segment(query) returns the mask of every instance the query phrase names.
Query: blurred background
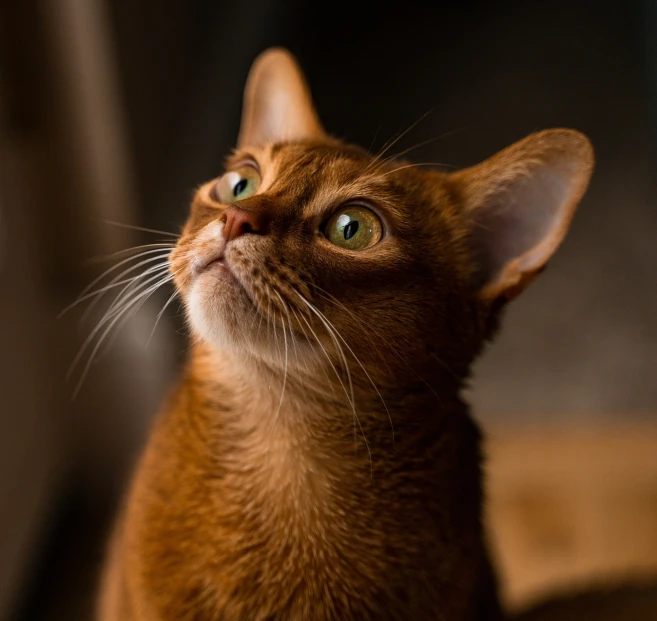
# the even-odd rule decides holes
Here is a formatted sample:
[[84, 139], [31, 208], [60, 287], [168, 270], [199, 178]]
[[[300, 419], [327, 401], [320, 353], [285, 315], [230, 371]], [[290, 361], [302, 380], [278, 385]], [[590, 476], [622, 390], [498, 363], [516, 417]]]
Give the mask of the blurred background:
[[88, 620], [108, 528], [150, 421], [176, 375], [187, 348], [178, 303], [170, 305], [148, 343], [155, 320], [172, 291], [158, 291], [100, 353], [73, 400], [81, 366], [66, 380], [67, 369], [102, 315], [94, 310], [84, 322], [77, 310], [57, 318], [95, 276], [129, 254], [97, 259], [139, 244], [159, 242], [167, 236], [110, 225], [109, 221], [175, 233], [184, 222], [193, 187], [217, 174], [237, 135], [243, 85], [252, 59], [269, 45], [284, 45], [296, 54], [307, 74], [324, 126], [337, 136], [376, 149], [431, 110], [397, 145], [399, 151], [432, 139], [411, 153], [413, 160], [460, 167], [473, 164], [534, 130], [557, 126], [575, 127], [590, 136], [598, 155], [595, 175], [564, 246], [541, 279], [508, 310], [505, 330], [478, 365], [470, 397], [478, 419], [490, 434], [490, 520], [507, 602], [517, 606], [565, 585], [657, 573], [657, 4], [652, 0], [441, 2], [406, 4], [277, 0], [171, 2], [162, 0], [65, 0], [7, 2], [0, 7], [0, 620]]

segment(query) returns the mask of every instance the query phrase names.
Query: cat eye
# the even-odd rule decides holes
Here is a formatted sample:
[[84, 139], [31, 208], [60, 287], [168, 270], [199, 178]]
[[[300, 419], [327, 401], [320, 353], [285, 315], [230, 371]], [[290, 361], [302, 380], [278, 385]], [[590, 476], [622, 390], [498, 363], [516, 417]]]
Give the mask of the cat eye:
[[361, 205], [353, 204], [341, 208], [331, 216], [324, 229], [324, 233], [330, 242], [342, 248], [352, 250], [361, 250], [373, 246], [381, 239], [383, 232], [381, 220], [373, 211]]
[[248, 198], [256, 193], [261, 183], [261, 177], [257, 170], [251, 165], [243, 165], [233, 170], [225, 173], [217, 182], [214, 188], [214, 197], [219, 202], [223, 204], [230, 205], [240, 200]]

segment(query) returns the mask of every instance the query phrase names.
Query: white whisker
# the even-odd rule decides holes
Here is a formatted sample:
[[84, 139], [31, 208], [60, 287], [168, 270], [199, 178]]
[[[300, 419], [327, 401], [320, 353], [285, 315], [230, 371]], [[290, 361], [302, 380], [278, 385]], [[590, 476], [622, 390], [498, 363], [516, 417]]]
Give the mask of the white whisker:
[[[389, 162], [422, 147], [460, 132], [466, 128], [458, 128], [445, 132], [440, 135], [420, 142], [400, 152], [393, 154], [378, 162], [379, 167], [385, 166]], [[455, 168], [454, 166], [436, 163], [435, 166], [445, 166]]]
[[[290, 332], [290, 336], [294, 350], [295, 355], [295, 359], [298, 367], [300, 362], [299, 351], [297, 345], [297, 340], [294, 335], [294, 332], [292, 324], [290, 310], [288, 306], [284, 305], [287, 317], [287, 321], [289, 326]], [[307, 361], [303, 360], [306, 367], [306, 370], [308, 370]]]
[[[276, 424], [282, 405], [284, 397], [287, 380], [288, 362], [288, 348], [286, 332], [285, 326], [283, 324], [283, 333], [285, 348], [285, 360], [284, 373], [283, 384], [280, 398], [277, 409], [272, 426]], [[285, 305], [282, 298], [276, 290], [273, 290], [279, 299], [285, 309]]]
[[[146, 296], [142, 300], [130, 313], [124, 314], [120, 321], [114, 329], [112, 334], [107, 341], [106, 345], [106, 349], [109, 349], [113, 346], [114, 342], [130, 319], [135, 316], [150, 297], [151, 296]], [[130, 295], [137, 296], [140, 290], [143, 292], [147, 286], [148, 282], [145, 282], [130, 289], [130, 290], [125, 296], [126, 300]], [[115, 310], [109, 318], [121, 312], [118, 304], [115, 305]], [[173, 279], [174, 274], [171, 274], [172, 278], [159, 285], [162, 286]], [[145, 348], [148, 344], [148, 340], [145, 346]], [[156, 279], [154, 277], [151, 281]]]
[[174, 275], [168, 275], [144, 291], [141, 292], [129, 302], [124, 305], [120, 310], [108, 316], [107, 314], [99, 323], [86, 340], [72, 364], [67, 376], [68, 379], [84, 354], [91, 341], [105, 323], [112, 319], [93, 349], [85, 365], [80, 378], [73, 393], [74, 400], [79, 391], [98, 350], [102, 344], [105, 338], [115, 324], [136, 304], [142, 300], [144, 301], [161, 286], [172, 279]]
[[393, 139], [388, 140], [384, 145], [382, 149], [371, 161], [367, 167], [366, 165], [364, 172], [366, 172], [379, 163], [384, 155], [400, 140], [411, 131], [429, 115], [435, 110], [435, 106], [426, 112], [405, 130], [399, 134]]
[[[155, 273], [145, 280], [141, 281], [136, 285], [134, 281], [126, 285], [119, 293], [106, 311], [105, 317], [112, 316], [116, 311], [119, 308], [132, 296], [137, 292], [144, 289], [149, 284], [161, 277], [168, 272], [168, 267], [161, 266], [160, 270], [155, 270]], [[151, 273], [149, 269], [149, 274], [144, 275], [148, 275]]]
[[176, 238], [181, 236], [178, 234], [165, 231], [127, 224], [107, 219], [100, 219], [100, 221], [106, 224], [122, 228], [156, 234], [160, 234]]
[[125, 305], [131, 306], [134, 299], [139, 299], [141, 294], [146, 287], [155, 280], [159, 279], [162, 283], [172, 279], [174, 275], [168, 275], [163, 277], [161, 273], [157, 273], [138, 285], [138, 286], [119, 299], [114, 301], [106, 311], [97, 325], [84, 342], [80, 351], [76, 357], [69, 371], [69, 376], [79, 360], [79, 358], [94, 337], [103, 325], [122, 311], [124, 302], [132, 295], [136, 296]]
[[[319, 295], [327, 300], [340, 306], [351, 315], [353, 319], [361, 324], [367, 330], [367, 325], [361, 318], [356, 315], [346, 306], [328, 292], [314, 283], [314, 287], [320, 291]], [[396, 349], [389, 347], [389, 351], [398, 357], [416, 376], [419, 380], [423, 382], [436, 397], [440, 403], [444, 408], [444, 402], [432, 386], [422, 377], [412, 367], [399, 353]], [[448, 365], [435, 354], [429, 354], [438, 362], [453, 376], [458, 379], [458, 376], [450, 369]], [[385, 341], [384, 345], [389, 345]], [[365, 330], [366, 334], [369, 331]]]
[[[171, 275], [164, 276], [161, 274], [156, 274], [127, 293], [121, 300], [115, 301], [111, 304], [83, 344], [78, 356], [74, 361], [69, 372], [69, 376], [80, 357], [84, 352], [84, 349], [88, 346], [98, 332], [108, 321], [121, 314], [126, 307], [131, 307], [134, 301], [141, 299], [141, 294], [155, 286], [173, 279]], [[154, 285], [150, 284], [157, 279], [159, 281]], [[131, 300], [128, 299], [132, 296]]]
[[[76, 306], [88, 299], [92, 298], [96, 296], [100, 296], [111, 289], [129, 283], [133, 283], [147, 275], [156, 271], [164, 271], [168, 270], [168, 263], [156, 265], [137, 275], [123, 280], [116, 281], [116, 280], [133, 269], [127, 270], [113, 280], [108, 284], [79, 298], [62, 312], [67, 312], [71, 310]], [[84, 315], [88, 314], [88, 308]]]
[[342, 348], [337, 338], [336, 334], [340, 336], [319, 310], [317, 309], [309, 302], [299, 292], [295, 290], [297, 294], [306, 305], [322, 322], [333, 341], [341, 357], [345, 371], [346, 371], [350, 390], [353, 413], [362, 435], [368, 452], [370, 462], [371, 476], [373, 476], [373, 466], [371, 450], [362, 426], [356, 412], [353, 385], [351, 375], [346, 357]]
[[[129, 262], [143, 257], [144, 256], [151, 255], [155, 253], [161, 253], [161, 257], [167, 256], [169, 253], [165, 253], [163, 250], [158, 248], [140, 253], [138, 255], [129, 257], [121, 261], [104, 272], [93, 280], [90, 284], [86, 286], [80, 294], [80, 297], [88, 293], [98, 282], [123, 265]], [[62, 316], [77, 304], [75, 303], [68, 307], [61, 312], [58, 317]], [[123, 272], [119, 277], [123, 276], [128, 272]]]
[[161, 310], [158, 314], [152, 330], [146, 343], [146, 347], [148, 347], [157, 327], [158, 323], [168, 307], [175, 298], [179, 295], [179, 291], [176, 289], [166, 302]]
[[[319, 345], [327, 359], [337, 378], [344, 392], [351, 407], [355, 414], [354, 404], [346, 387], [330, 356], [316, 333], [306, 318], [301, 313], [300, 315], [301, 319], [304, 321], [311, 332], [314, 338], [315, 342]], [[354, 421], [354, 429], [355, 427], [355, 419]]]
[[87, 263], [94, 263], [112, 259], [113, 258], [127, 253], [150, 248], [158, 248], [162, 249], [167, 248], [171, 250], [175, 247], [175, 244], [168, 242], [162, 242], [160, 243], [144, 244], [123, 249], [109, 254], [92, 257], [86, 260]]
[[[335, 330], [336, 335], [340, 338], [351, 354], [359, 365], [369, 381], [376, 392], [384, 407], [388, 416], [392, 432], [393, 446], [395, 441], [395, 436], [394, 427], [391, 415], [387, 406], [378, 388], [372, 379], [370, 375], [358, 358], [353, 350], [347, 342], [337, 330]], [[310, 308], [320, 315], [324, 315], [319, 310], [314, 307], [304, 299], [304, 302], [309, 305]], [[330, 323], [328, 319], [324, 316], [325, 320]]]

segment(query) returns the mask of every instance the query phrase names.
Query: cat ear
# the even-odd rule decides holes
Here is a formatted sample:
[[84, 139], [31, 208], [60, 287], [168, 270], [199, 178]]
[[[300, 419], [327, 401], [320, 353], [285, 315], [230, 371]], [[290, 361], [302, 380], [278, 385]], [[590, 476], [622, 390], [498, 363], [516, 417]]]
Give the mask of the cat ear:
[[593, 150], [587, 138], [577, 131], [566, 129], [552, 129], [533, 134], [507, 148], [480, 164], [451, 175], [457, 193], [470, 219], [472, 240], [480, 269], [478, 276], [481, 296], [489, 300], [503, 296], [507, 298], [515, 297], [538, 275], [564, 238], [578, 203], [586, 190], [593, 168]]
[[325, 135], [314, 108], [311, 96], [302, 72], [295, 59], [288, 51], [281, 48], [271, 48], [260, 55], [254, 62], [249, 74], [245, 90], [241, 127], [238, 142], [239, 147], [260, 145], [270, 142], [278, 142], [320, 138]]

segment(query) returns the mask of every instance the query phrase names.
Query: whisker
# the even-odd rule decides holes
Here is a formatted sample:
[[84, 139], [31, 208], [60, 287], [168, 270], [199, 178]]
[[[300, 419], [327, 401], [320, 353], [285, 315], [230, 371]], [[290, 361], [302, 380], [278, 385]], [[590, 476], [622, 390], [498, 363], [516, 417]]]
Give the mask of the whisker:
[[67, 375], [68, 380], [72, 372], [76, 367], [87, 348], [93, 338], [107, 321], [112, 320], [106, 328], [102, 335], [92, 350], [73, 393], [73, 400], [77, 396], [96, 354], [101, 346], [104, 340], [115, 324], [136, 304], [142, 300], [144, 301], [161, 286], [172, 279], [174, 275], [168, 275], [155, 284], [140, 293], [128, 303], [123, 306], [120, 310], [112, 315], [107, 316], [100, 322], [87, 339], [78, 353]]
[[147, 341], [146, 347], [148, 347], [157, 327], [158, 323], [168, 307], [174, 299], [176, 299], [180, 292], [176, 289], [172, 295], [169, 298], [161, 310], [157, 315], [155, 323]]
[[[315, 283], [310, 283], [318, 292], [319, 296], [330, 302], [339, 306], [344, 310], [357, 322], [365, 328], [363, 332], [373, 349], [378, 350], [377, 345], [370, 336], [370, 332], [368, 324], [363, 319], [356, 315], [353, 311], [327, 291]], [[385, 346], [389, 344], [384, 342]], [[394, 351], [394, 348], [389, 348]]]
[[[438, 136], [422, 141], [400, 152], [393, 154], [378, 162], [377, 166], [381, 167], [392, 161], [417, 149], [460, 132], [464, 131], [465, 128], [458, 128], [443, 133]], [[445, 164], [437, 164], [434, 165], [455, 168], [457, 167]]]
[[[157, 256], [125, 270], [120, 274], [111, 279], [108, 285], [113, 285], [120, 279], [127, 274], [137, 269], [143, 265], [157, 261], [157, 264], [138, 274], [134, 278], [126, 279], [127, 284], [115, 296], [113, 304], [123, 299], [124, 294], [127, 295], [133, 288], [136, 283], [145, 277], [153, 273], [164, 273], [169, 270], [168, 255], [165, 257]], [[105, 295], [106, 291], [101, 291], [96, 296], [89, 304], [82, 315], [82, 320], [85, 320], [91, 313], [96, 306]], [[164, 262], [158, 262], [164, 259]]]
[[[275, 425], [278, 418], [283, 401], [284, 397], [287, 380], [288, 362], [288, 348], [285, 325], [283, 327], [283, 334], [285, 346], [285, 362], [283, 384], [280, 398], [277, 409], [272, 426]], [[273, 290], [279, 299], [284, 309], [286, 305], [277, 290]]]
[[441, 135], [430, 139], [424, 140], [403, 150], [403, 151], [392, 154], [383, 159], [380, 159], [377, 163], [377, 167], [383, 167], [388, 163], [409, 153], [417, 149], [432, 143], [445, 136]]
[[[294, 308], [295, 307], [291, 307], [291, 310], [295, 317], [304, 337], [309, 341], [310, 341], [310, 339], [297, 314]], [[321, 367], [327, 380], [328, 382], [329, 380], [329, 376], [325, 369], [323, 366]], [[308, 367], [306, 363], [306, 368], [308, 371]]]
[[373, 138], [367, 150], [367, 153], [370, 154], [370, 153], [378, 135], [381, 129], [381, 125], [378, 125], [378, 126], [375, 133]]
[[[137, 313], [145, 303], [150, 296], [143, 297], [141, 296], [149, 291], [153, 293], [160, 287], [173, 281], [173, 279], [180, 270], [166, 275], [161, 272], [155, 275], [130, 289], [121, 300], [115, 300], [109, 308], [101, 321], [107, 321], [119, 314], [122, 314], [123, 309], [137, 299], [141, 299], [140, 303], [130, 315], [124, 315], [115, 332], [115, 338], [129, 319]], [[109, 347], [113, 341], [112, 339], [108, 344]]]
[[159, 243], [144, 244], [123, 249], [106, 255], [102, 255], [86, 259], [85, 264], [93, 264], [114, 258], [114, 257], [141, 249], [150, 248], [167, 248], [171, 249], [175, 248], [175, 244], [168, 242], [157, 242]]
[[172, 274], [164, 278], [159, 274], [155, 275], [139, 285], [134, 292], [135, 296], [132, 301], [126, 303], [119, 311], [115, 310], [123, 303], [123, 299], [113, 303], [92, 331], [83, 344], [73, 362], [67, 374], [67, 380], [68, 380], [91, 342], [100, 329], [111, 319], [122, 313], [123, 309], [131, 307], [134, 301], [140, 299], [141, 294], [140, 289], [143, 293], [143, 288], [156, 279], [162, 278], [162, 284], [173, 278]]
[[316, 312], [321, 320], [322, 316], [326, 322], [331, 325], [336, 335], [344, 344], [359, 365], [377, 394], [386, 411], [391, 426], [393, 446], [395, 442], [395, 433], [392, 418], [388, 408], [378, 388], [367, 371], [358, 358], [353, 350], [337, 329], [335, 328], [324, 314], [313, 306], [313, 305], [306, 301], [310, 308]]
[[380, 161], [383, 156], [398, 142], [411, 131], [428, 116], [436, 110], [434, 106], [422, 115], [405, 130], [399, 134], [393, 139], [386, 142], [381, 150], [365, 168], [363, 172], [367, 172]]
[[[122, 318], [107, 341], [105, 349], [106, 350], [110, 349], [129, 320], [136, 315], [149, 298], [149, 296], [142, 299], [142, 301], [129, 313], [124, 314]], [[146, 286], [146, 282], [133, 287], [132, 284], [124, 297], [127, 301], [130, 295], [137, 296], [140, 290], [143, 292]], [[111, 316], [113, 316], [120, 312], [119, 303], [114, 303], [115, 310]], [[160, 285], [162, 286], [174, 279], [171, 278]], [[147, 341], [145, 347], [147, 347], [149, 341]], [[161, 272], [159, 276], [164, 276]], [[175, 274], [171, 274], [172, 278]], [[156, 280], [154, 278], [150, 280]]]
[[261, 316], [260, 307], [259, 303], [254, 305], [256, 307], [256, 311], [257, 311], [254, 315], [251, 323], [250, 332], [252, 333], [255, 328], [256, 320], [257, 322], [259, 316]]
[[267, 317], [268, 321], [268, 325], [273, 329], [273, 333], [277, 351], [278, 355], [281, 353], [276, 326], [274, 315], [271, 311], [273, 305], [268, 297], [268, 315]]
[[260, 317], [259, 319], [257, 332], [256, 335], [256, 340], [259, 338], [262, 325], [263, 313], [263, 308], [262, 310], [260, 303], [258, 306], [258, 313]]
[[[83, 296], [91, 290], [98, 282], [123, 265], [133, 260], [157, 253], [162, 253], [161, 257], [169, 254], [158, 248], [156, 249], [146, 251], [135, 256], [128, 257], [105, 271], [85, 287], [79, 295]], [[74, 306], [70, 306], [63, 310], [58, 316], [58, 318], [62, 316]], [[124, 273], [121, 275], [125, 275], [125, 271]]]
[[[151, 283], [164, 276], [168, 269], [162, 268], [153, 275], [143, 281], [136, 284], [134, 282], [127, 285], [124, 288], [116, 297], [107, 310], [105, 316], [110, 317], [114, 315], [122, 305], [141, 290], [142, 291]], [[173, 277], [173, 273], [168, 275]]]
[[[301, 317], [313, 335], [315, 342], [319, 345], [327, 359], [337, 378], [353, 411], [355, 417], [355, 409], [353, 401], [351, 399], [348, 391], [330, 356], [318, 336], [302, 313], [296, 317]], [[355, 428], [355, 418], [354, 420], [354, 430]]]
[[[426, 166], [441, 167], [448, 166], [437, 162], [427, 162], [425, 163], [414, 163], [408, 164], [401, 166], [389, 171], [387, 171], [380, 176], [385, 177], [389, 175], [408, 168], [424, 167]], [[456, 168], [455, 166], [451, 168]]]
[[[291, 318], [290, 310], [287, 305], [284, 305], [287, 317], [287, 321], [289, 326], [290, 332], [290, 336], [294, 350], [295, 355], [295, 359], [298, 367], [300, 362], [299, 351], [297, 345], [297, 340], [295, 337], [293, 328]], [[304, 358], [304, 363], [308, 372], [308, 367], [307, 362]]]
[[103, 223], [122, 228], [156, 234], [160, 234], [177, 238], [181, 236], [175, 233], [133, 225], [123, 223], [108, 219], [98, 219]]
[[[95, 296], [98, 296], [108, 291], [113, 288], [123, 285], [127, 283], [131, 283], [156, 270], [164, 270], [168, 269], [168, 264], [159, 264], [139, 274], [130, 278], [121, 280], [117, 282], [116, 279], [101, 288], [80, 297], [73, 303], [61, 312], [60, 316], [67, 312], [68, 312], [78, 305], [86, 300]], [[127, 270], [124, 274], [128, 272], [133, 270]]]
[[[396, 349], [390, 347], [389, 351], [397, 356], [421, 382], [425, 384], [438, 400], [443, 408], [445, 407], [443, 400], [433, 387], [421, 376], [413, 368], [404, 357], [399, 354]], [[340, 301], [318, 285], [314, 284], [313, 286], [320, 291], [319, 295], [332, 302], [340, 306], [353, 317], [352, 318], [367, 328], [367, 323], [361, 318], [354, 314], [353, 311], [343, 304]], [[460, 379], [455, 372], [443, 361], [435, 354], [432, 352], [431, 356], [438, 362], [453, 376], [457, 379]], [[364, 333], [370, 333], [366, 329]], [[384, 341], [385, 346], [389, 344]]]
[[[343, 365], [347, 374], [351, 397], [352, 406], [354, 415], [362, 435], [368, 452], [370, 464], [371, 476], [373, 476], [373, 466], [371, 450], [360, 421], [357, 415], [355, 407], [355, 402], [353, 386], [351, 375], [346, 357], [342, 348], [336, 336], [340, 336], [330, 322], [324, 317], [322, 313], [309, 302], [299, 292], [295, 290], [297, 294], [306, 305], [320, 320], [324, 325], [332, 339], [338, 350], [342, 359]], [[342, 339], [345, 344], [347, 343]]]
[[350, 371], [342, 348], [334, 333], [334, 329], [327, 321], [318, 309], [317, 309], [298, 292], [297, 293], [301, 299], [308, 307], [320, 320], [324, 325], [332, 339], [334, 343], [337, 347], [342, 359], [345, 370], [347, 374], [352, 403], [355, 404], [353, 384]]
[[[111, 348], [115, 340], [128, 322], [133, 318], [156, 291], [162, 286], [172, 280], [167, 278], [161, 282], [156, 283], [149, 288], [143, 291], [131, 303], [122, 309], [119, 309], [114, 315], [114, 319], [106, 328], [90, 355], [86, 366], [87, 370], [91, 365], [97, 356], [97, 353], [107, 337], [110, 336], [105, 349]], [[85, 378], [81, 377], [81, 381]]]

